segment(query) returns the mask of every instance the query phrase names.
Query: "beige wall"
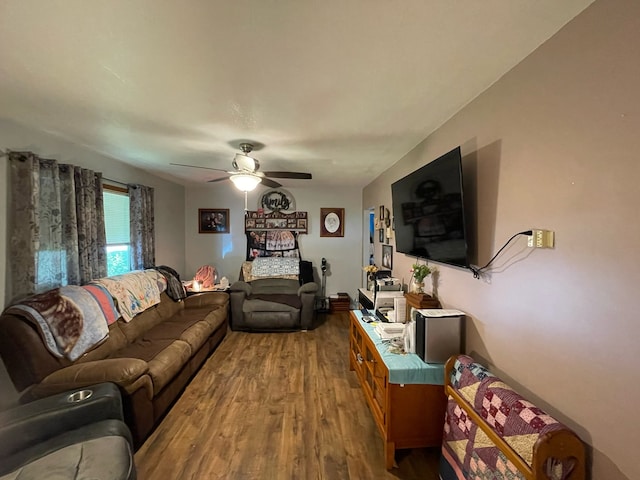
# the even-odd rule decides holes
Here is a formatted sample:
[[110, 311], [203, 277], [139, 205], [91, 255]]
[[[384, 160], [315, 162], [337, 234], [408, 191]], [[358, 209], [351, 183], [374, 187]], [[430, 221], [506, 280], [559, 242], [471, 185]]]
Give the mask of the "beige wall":
[[[637, 47], [640, 43], [640, 2], [633, 0], [599, 0], [364, 190], [363, 205], [391, 204], [390, 183], [458, 145], [462, 145], [464, 171], [477, 231], [477, 263], [484, 265], [512, 234], [534, 227], [556, 231], [556, 248], [551, 250], [528, 250], [524, 236], [500, 256], [491, 275], [476, 281], [469, 271], [441, 266], [437, 291], [445, 306], [467, 311], [467, 352], [492, 366], [500, 374], [577, 431], [593, 449], [593, 479], [640, 478], [640, 465], [634, 455], [640, 440], [640, 429], [635, 414], [640, 393], [640, 375], [636, 367], [640, 324], [636, 310], [640, 270], [638, 195], [640, 191], [640, 64]], [[396, 253], [393, 274], [406, 277], [412, 260]], [[376, 260], [381, 256], [376, 242]]]
[[[322, 257], [326, 258], [331, 267], [331, 276], [327, 276], [326, 293], [348, 292], [354, 299], [356, 290], [360, 286], [362, 218], [361, 190], [349, 188], [335, 188], [331, 190], [305, 187], [303, 182], [298, 181], [298, 187], [286, 187], [296, 200], [296, 210], [308, 212], [309, 233], [298, 236], [302, 258], [312, 261], [318, 272]], [[215, 265], [221, 275], [227, 276], [231, 282], [237, 280], [241, 264], [245, 258], [246, 240], [243, 223], [244, 215], [244, 195], [227, 182], [187, 188], [185, 211], [186, 261], [185, 278], [191, 278], [199, 266], [209, 264]], [[230, 208], [231, 221], [231, 234], [199, 234], [197, 220], [199, 208]], [[332, 238], [320, 237], [320, 211], [322, 207], [345, 207], [345, 236], [341, 238]], [[264, 191], [265, 187], [259, 187], [248, 195], [248, 210], [255, 210], [260, 193]]]

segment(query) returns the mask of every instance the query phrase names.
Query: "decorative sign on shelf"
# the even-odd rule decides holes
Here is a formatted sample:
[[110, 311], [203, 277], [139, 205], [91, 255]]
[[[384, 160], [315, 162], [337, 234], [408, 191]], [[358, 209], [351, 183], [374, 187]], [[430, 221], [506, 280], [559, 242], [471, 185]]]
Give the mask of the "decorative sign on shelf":
[[266, 213], [272, 212], [295, 212], [296, 209], [295, 200], [292, 194], [286, 190], [279, 188], [275, 189], [266, 190], [259, 198], [258, 203], [258, 209], [262, 209]]
[[267, 230], [284, 230], [295, 231], [299, 233], [307, 233], [308, 229], [308, 223], [307, 212], [300, 211], [289, 213], [276, 212], [266, 213], [262, 210], [256, 211], [247, 211], [245, 218], [245, 232]]

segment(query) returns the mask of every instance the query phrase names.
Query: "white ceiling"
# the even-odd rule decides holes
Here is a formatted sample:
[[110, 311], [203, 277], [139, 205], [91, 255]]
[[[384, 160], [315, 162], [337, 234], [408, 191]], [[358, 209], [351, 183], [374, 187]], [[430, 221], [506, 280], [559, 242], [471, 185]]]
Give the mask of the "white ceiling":
[[[241, 140], [251, 140], [265, 146], [253, 153], [265, 170], [289, 170], [313, 173], [313, 184], [365, 186], [588, 6], [594, 0], [297, 0], [173, 0], [0, 0], [0, 116], [56, 135], [184, 184], [220, 177], [223, 173], [168, 165], [172, 162], [228, 169]], [[284, 187], [308, 185], [305, 180], [282, 180]]]

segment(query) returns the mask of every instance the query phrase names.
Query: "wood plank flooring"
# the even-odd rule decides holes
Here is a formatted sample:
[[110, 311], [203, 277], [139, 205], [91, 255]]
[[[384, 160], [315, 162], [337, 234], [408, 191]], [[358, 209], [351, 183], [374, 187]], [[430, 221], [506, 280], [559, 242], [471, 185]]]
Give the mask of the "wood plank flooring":
[[385, 471], [382, 442], [354, 372], [348, 370], [348, 312], [326, 315], [324, 322], [313, 331], [288, 333], [253, 333], [231, 332], [208, 360], [152, 435], [135, 455], [139, 479], [237, 479], [241, 480], [376, 479], [438, 479], [439, 449], [398, 450], [396, 454], [397, 468]]

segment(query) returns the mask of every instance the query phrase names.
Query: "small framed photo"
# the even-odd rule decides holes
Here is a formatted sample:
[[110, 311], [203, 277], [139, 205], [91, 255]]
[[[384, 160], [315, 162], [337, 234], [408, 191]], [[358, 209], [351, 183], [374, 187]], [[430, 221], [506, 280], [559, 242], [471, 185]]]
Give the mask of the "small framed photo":
[[198, 219], [199, 233], [230, 233], [230, 226], [229, 209], [198, 209]]
[[382, 266], [391, 270], [392, 269], [393, 257], [393, 249], [392, 245], [382, 245]]
[[320, 237], [344, 237], [344, 216], [345, 208], [321, 208]]
[[385, 209], [384, 205], [381, 205], [379, 208], [379, 218], [380, 220], [384, 220], [385, 218]]

